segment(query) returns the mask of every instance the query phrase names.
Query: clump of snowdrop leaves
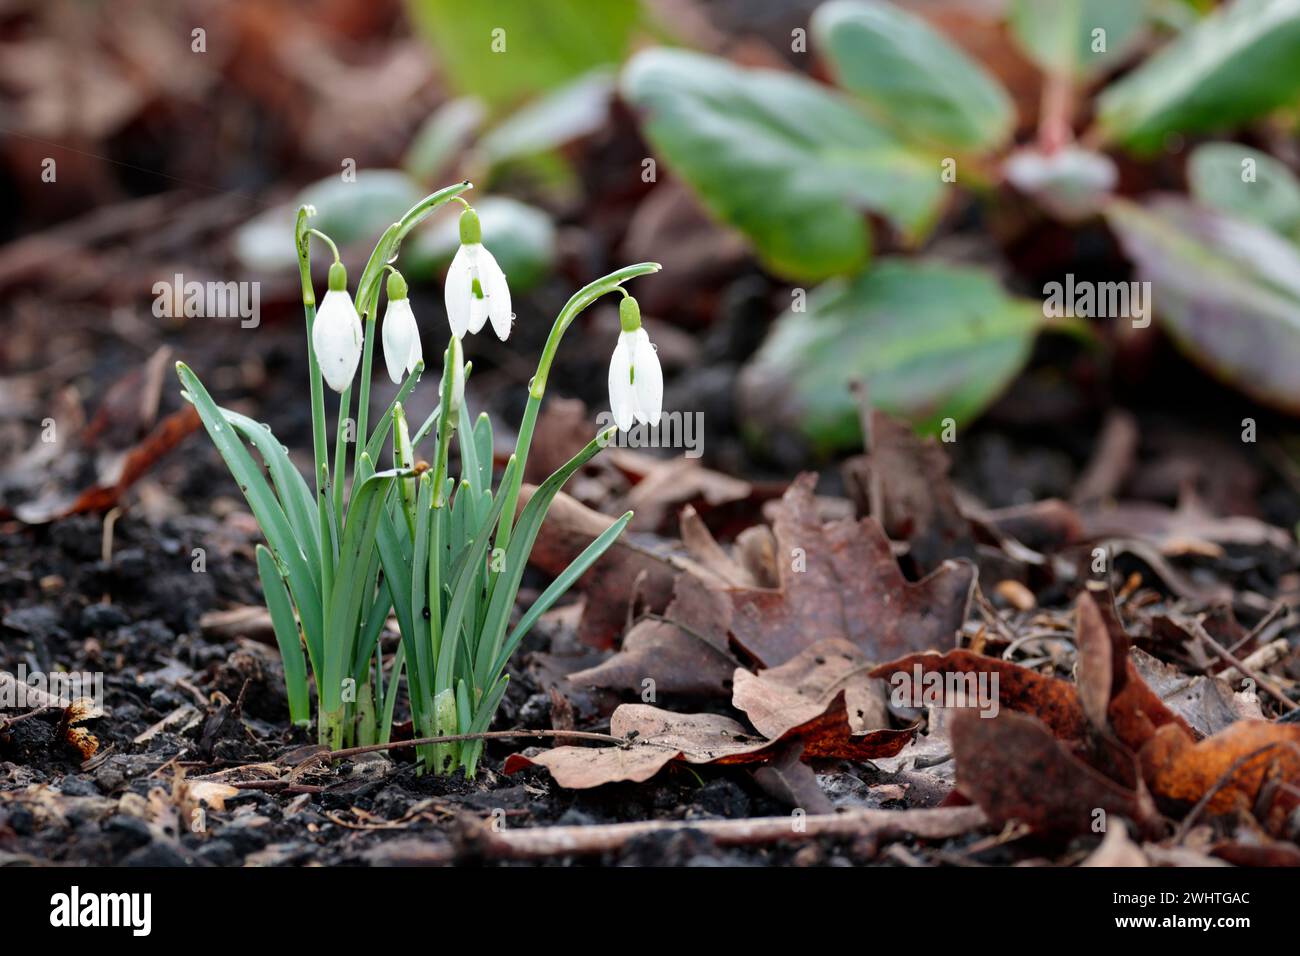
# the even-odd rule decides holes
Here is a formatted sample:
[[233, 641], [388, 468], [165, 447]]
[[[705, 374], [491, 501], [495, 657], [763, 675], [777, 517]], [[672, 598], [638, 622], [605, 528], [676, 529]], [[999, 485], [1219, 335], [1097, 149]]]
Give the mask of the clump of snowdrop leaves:
[[[433, 192], [382, 234], [351, 295], [335, 243], [307, 224], [315, 209], [300, 208], [295, 233], [306, 323], [314, 466], [308, 481], [266, 425], [215, 404], [196, 374], [178, 362], [183, 389], [243, 492], [267, 541], [256, 549], [259, 574], [282, 658], [291, 718], [298, 725], [316, 723], [319, 742], [330, 748], [389, 743], [398, 694], [404, 686], [417, 737], [420, 768], [446, 774], [459, 766], [473, 776], [486, 732], [506, 691], [506, 663], [530, 628], [627, 528], [630, 511], [597, 537], [510, 627], [524, 569], [549, 506], [565, 482], [606, 444], [616, 429], [605, 429], [535, 490], [524, 507], [517, 509], [524, 469], [551, 366], [564, 333], [580, 313], [605, 294], [621, 291], [623, 332], [611, 368], [611, 399], [620, 428], [636, 420], [658, 422], [662, 398], [660, 365], [623, 283], [659, 269], [657, 263], [637, 263], [600, 278], [574, 294], [551, 326], [518, 426], [514, 452], [499, 473], [494, 466], [494, 430], [487, 414], [471, 415], [464, 387], [473, 366], [464, 357], [461, 337], [490, 321], [502, 340], [508, 336], [513, 318], [507, 281], [483, 243], [478, 217], [460, 195], [471, 186], [467, 181]], [[447, 275], [445, 293], [452, 334], [442, 354], [438, 408], [416, 428], [407, 423], [404, 405], [424, 372], [423, 350], [406, 282], [394, 265], [403, 238], [435, 209], [453, 199], [463, 203], [460, 249]], [[387, 290], [382, 332], [384, 364], [398, 390], [372, 429], [368, 426], [379, 298]], [[310, 260], [312, 238], [322, 240], [334, 254], [325, 295], [317, 310]], [[396, 617], [402, 640], [387, 662], [379, 637], [389, 616]], [[332, 459], [326, 431], [325, 386], [339, 395]], [[352, 395], [359, 375], [355, 430], [351, 429]], [[453, 441], [460, 474], [449, 473]], [[378, 469], [387, 453], [393, 467]]]
[[609, 367], [609, 391], [612, 415], [619, 430], [629, 430], [635, 421], [653, 426], [658, 426], [662, 412], [663, 380], [661, 366], [655, 349], [641, 324], [639, 305], [635, 299], [625, 293], [619, 307], [621, 330]]
[[505, 276], [493, 255], [483, 246], [480, 221], [476, 212], [468, 206], [461, 215], [459, 224], [460, 244], [448, 272], [444, 291], [446, 308], [453, 335], [463, 338], [467, 333], [478, 333], [489, 318], [496, 335], [503, 341], [509, 337], [514, 318], [509, 287]]

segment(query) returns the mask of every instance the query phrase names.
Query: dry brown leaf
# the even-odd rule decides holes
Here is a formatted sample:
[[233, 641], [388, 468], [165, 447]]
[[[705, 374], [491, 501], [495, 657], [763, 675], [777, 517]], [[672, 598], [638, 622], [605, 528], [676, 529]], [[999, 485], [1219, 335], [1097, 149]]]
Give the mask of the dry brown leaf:
[[[658, 553], [630, 540], [626, 533], [614, 542], [602, 557], [575, 585], [576, 590], [600, 595], [600, 600], [588, 601], [578, 626], [578, 640], [595, 647], [610, 647], [625, 629], [630, 605], [634, 598], [641, 600], [649, 611], [659, 613], [664, 611], [672, 597], [675, 579], [679, 571], [692, 565], [687, 559], [673, 559], [666, 553]], [[600, 534], [616, 520], [583, 505], [561, 491], [554, 499], [529, 558], [529, 562], [551, 575], [558, 575]], [[521, 489], [519, 507], [523, 508], [536, 488], [525, 484]]]
[[1145, 683], [1129, 658], [1130, 640], [1119, 618], [1108, 590], [1090, 585], [1089, 591], [1081, 592], [1076, 607], [1076, 640], [1079, 651], [1078, 690], [1081, 703], [1093, 726], [1102, 732], [1113, 732], [1115, 737], [1134, 752], [1138, 751], [1159, 727], [1173, 723], [1190, 735], [1194, 733], [1182, 718], [1173, 713]]
[[919, 438], [909, 424], [877, 409], [871, 409], [864, 430], [869, 437], [868, 453], [845, 464], [845, 472], [862, 513], [877, 518], [890, 538], [909, 542], [909, 555], [923, 573], [940, 567], [947, 558], [975, 559], [976, 545], [969, 520], [961, 512], [948, 477], [949, 458], [933, 437]]
[[730, 630], [737, 643], [759, 663], [769, 667], [783, 663], [822, 638], [837, 637], [857, 645], [870, 660], [883, 660], [909, 652], [949, 646], [964, 622], [975, 579], [975, 568], [967, 562], [948, 562], [918, 583], [907, 582], [894, 557], [888, 540], [875, 519], [837, 520], [824, 524], [818, 518], [813, 495], [816, 475], [801, 474], [773, 510], [779, 589], [736, 589], [731, 592], [735, 609]]
[[771, 739], [780, 738], [792, 728], [824, 714], [833, 696], [844, 692], [850, 725], [856, 733], [888, 725], [888, 710], [882, 683], [869, 677], [870, 664], [856, 646], [840, 639], [832, 638], [816, 643], [782, 665], [755, 673], [739, 667], [735, 672], [732, 705], [744, 713], [758, 732]]
[[516, 753], [508, 757], [503, 769], [508, 774], [533, 765], [546, 767], [560, 787], [583, 789], [622, 781], [643, 782], [674, 761], [696, 764], [742, 764], [764, 762], [776, 756], [782, 745], [798, 740], [803, 746], [802, 759], [825, 758], [863, 760], [897, 753], [911, 739], [912, 730], [885, 730], [864, 734], [852, 734], [842, 692], [835, 697], [825, 712], [774, 741], [755, 736], [732, 718], [711, 714], [677, 714], [644, 704], [623, 704], [611, 718], [610, 733], [626, 740], [622, 745], [595, 747], [557, 747], [529, 758]]
[[680, 574], [676, 581], [673, 600], [661, 617], [641, 620], [626, 633], [620, 651], [598, 665], [570, 674], [569, 681], [578, 686], [642, 692], [648, 688], [644, 681], [651, 680], [656, 694], [675, 694], [705, 698], [726, 698], [730, 693], [737, 662], [728, 649], [727, 628], [731, 610], [727, 595], [690, 574]]
[[933, 653], [911, 655], [878, 667], [870, 673], [873, 677], [892, 678], [895, 674], [913, 677], [917, 673], [997, 674], [999, 707], [1032, 715], [1043, 721], [1058, 739], [1073, 742], [1081, 741], [1087, 733], [1087, 721], [1075, 687], [1065, 680], [1041, 674], [1007, 661], [964, 650], [955, 650], [943, 655]]
[[1176, 666], [1162, 661], [1136, 647], [1130, 653], [1130, 660], [1142, 679], [1168, 708], [1180, 717], [1200, 736], [1209, 736], [1242, 719], [1264, 720], [1258, 697], [1253, 694], [1233, 691], [1231, 686], [1219, 677], [1188, 674]]
[[989, 720], [970, 710], [961, 710], [953, 717], [952, 734], [959, 792], [985, 810], [992, 821], [1003, 823], [1018, 819], [1036, 832], [1060, 835], [1091, 832], [1099, 820], [1119, 816], [1131, 820], [1141, 833], [1155, 833], [1161, 819], [1149, 794], [1139, 785], [1134, 791], [1117, 784], [1075, 757], [1044, 723], [1028, 715], [1006, 710]]
[[1287, 817], [1300, 803], [1300, 725], [1243, 721], [1197, 743], [1181, 726], [1171, 724], [1161, 727], [1139, 753], [1143, 776], [1155, 797], [1185, 809], [1208, 796], [1207, 811], [1217, 814], [1228, 813], [1236, 809], [1253, 810], [1272, 834], [1286, 835]]
[[1079, 865], [1083, 867], [1150, 867], [1150, 863], [1140, 847], [1129, 837], [1126, 824], [1121, 820], [1107, 822], [1106, 832], [1100, 845]]

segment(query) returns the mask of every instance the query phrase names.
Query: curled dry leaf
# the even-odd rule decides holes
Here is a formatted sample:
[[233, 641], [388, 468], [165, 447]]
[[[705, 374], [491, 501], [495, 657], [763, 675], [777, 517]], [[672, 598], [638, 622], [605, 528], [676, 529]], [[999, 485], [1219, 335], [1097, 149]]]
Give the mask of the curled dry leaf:
[[782, 745], [798, 740], [803, 746], [802, 759], [822, 758], [862, 760], [895, 754], [910, 740], [913, 730], [885, 730], [853, 735], [843, 697], [840, 691], [822, 715], [789, 730], [779, 741], [757, 737], [732, 718], [711, 714], [678, 714], [643, 704], [622, 704], [611, 718], [610, 733], [625, 739], [622, 745], [595, 747], [559, 746], [530, 758], [517, 754], [508, 757], [503, 770], [509, 774], [531, 765], [545, 766], [560, 787], [583, 789], [621, 781], [644, 782], [675, 760], [693, 764], [742, 764], [766, 762], [776, 757]]
[[868, 436], [869, 452], [846, 463], [845, 474], [861, 512], [876, 518], [891, 538], [908, 542], [912, 559], [923, 573], [940, 567], [946, 559], [957, 557], [974, 558], [977, 551], [970, 523], [962, 513], [948, 477], [950, 461], [934, 437], [920, 438], [909, 424], [875, 408], [864, 412], [864, 433]]
[[888, 711], [882, 682], [870, 678], [870, 664], [856, 646], [841, 639], [831, 638], [816, 643], [782, 665], [755, 673], [739, 667], [735, 672], [732, 705], [744, 713], [758, 732], [771, 739], [780, 738], [792, 728], [820, 716], [837, 693], [844, 692], [850, 725], [855, 732], [888, 726]]
[[1274, 835], [1286, 835], [1287, 816], [1300, 805], [1300, 725], [1243, 720], [1197, 743], [1182, 727], [1173, 724], [1160, 727], [1139, 754], [1143, 776], [1157, 798], [1184, 809], [1209, 796], [1206, 810], [1217, 815], [1239, 809], [1253, 811]]
[[1233, 691], [1231, 685], [1219, 677], [1187, 674], [1174, 665], [1166, 663], [1139, 649], [1130, 651], [1130, 658], [1139, 675], [1165, 705], [1181, 718], [1200, 736], [1209, 736], [1240, 720], [1264, 720], [1257, 695]]
[[64, 710], [59, 723], [58, 737], [79, 753], [83, 761], [88, 760], [96, 754], [99, 749], [99, 741], [86, 727], [77, 726], [84, 722], [104, 716], [104, 711], [96, 705], [93, 699], [88, 697], [79, 697], [72, 701]]
[[1149, 793], [1139, 783], [1135, 790], [1120, 786], [1074, 756], [1041, 720], [1008, 710], [989, 720], [968, 709], [954, 715], [952, 731], [958, 790], [998, 824], [1018, 819], [1036, 832], [1063, 836], [1092, 831], [1099, 811], [1131, 820], [1139, 832], [1153, 835], [1159, 828], [1161, 819]]
[[1083, 867], [1147, 867], [1151, 865], [1141, 848], [1129, 837], [1127, 827], [1122, 820], [1108, 821], [1104, 837], [1099, 846], [1079, 865]]
[[1107, 590], [1090, 585], [1089, 590], [1080, 594], [1076, 608], [1076, 642], [1079, 650], [1078, 691], [1083, 708], [1093, 726], [1102, 733], [1113, 732], [1114, 736], [1132, 751], [1137, 752], [1159, 727], [1173, 723], [1190, 736], [1194, 733], [1184, 720], [1168, 708], [1143, 680], [1130, 658], [1130, 641]]
[[1073, 742], [1083, 740], [1087, 730], [1087, 721], [1075, 687], [1065, 680], [1041, 674], [1010, 662], [964, 650], [955, 650], [943, 655], [932, 653], [911, 655], [877, 667], [870, 676], [890, 679], [891, 683], [906, 678], [916, 682], [918, 675], [934, 674], [953, 675], [965, 674], [977, 678], [982, 674], [997, 675], [999, 707], [1035, 716], [1045, 724], [1058, 739]]
[[893, 555], [888, 539], [875, 519], [842, 519], [823, 524], [818, 518], [813, 493], [816, 475], [800, 474], [775, 508], [774, 528], [779, 589], [735, 589], [731, 593], [735, 610], [730, 630], [737, 643], [759, 663], [770, 667], [786, 662], [822, 638], [836, 637], [853, 643], [871, 660], [888, 659], [903, 653], [950, 646], [966, 615], [975, 579], [975, 568], [966, 561], [949, 561], [916, 584], [905, 579]]
[[680, 574], [676, 581], [673, 600], [662, 617], [642, 619], [627, 632], [620, 651], [598, 665], [570, 674], [569, 681], [575, 685], [616, 690], [644, 690], [646, 680], [653, 680], [656, 693], [706, 698], [727, 698], [737, 662], [728, 649], [727, 626], [730, 616], [730, 605], [726, 594], [690, 574]]
[[[686, 559], [676, 559], [633, 542], [626, 533], [614, 542], [599, 561], [579, 579], [576, 588], [584, 593], [597, 593], [602, 599], [587, 602], [578, 626], [578, 639], [594, 647], [609, 647], [625, 628], [631, 601], [636, 597], [652, 612], [663, 612], [671, 599], [676, 575], [682, 566], [690, 566]], [[558, 575], [600, 534], [609, 528], [616, 520], [589, 508], [561, 491], [554, 499], [529, 558], [531, 563], [551, 575]], [[526, 484], [521, 489], [519, 507], [523, 508], [536, 488]]]

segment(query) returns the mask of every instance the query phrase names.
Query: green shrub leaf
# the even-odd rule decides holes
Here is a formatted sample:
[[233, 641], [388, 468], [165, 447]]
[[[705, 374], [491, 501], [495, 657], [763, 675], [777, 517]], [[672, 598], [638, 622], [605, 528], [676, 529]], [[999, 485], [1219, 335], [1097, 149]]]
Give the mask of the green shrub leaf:
[[1082, 79], [1099, 71], [1127, 50], [1147, 18], [1146, 0], [1011, 0], [1010, 23], [1015, 37], [1026, 54], [1045, 72], [1062, 74]]
[[955, 149], [985, 152], [1004, 143], [1012, 131], [1015, 111], [1009, 96], [996, 79], [923, 20], [892, 5], [851, 0], [834, 0], [819, 7], [812, 18], [813, 35], [841, 86], [867, 100], [879, 118], [907, 135]]
[[1113, 201], [1106, 215], [1142, 280], [1151, 281], [1154, 313], [1168, 333], [1193, 360], [1256, 400], [1294, 413], [1300, 411], [1300, 250], [1270, 230], [1175, 197], [1164, 197], [1143, 208], [1126, 201]]
[[1145, 152], [1157, 148], [1168, 133], [1226, 129], [1292, 102], [1300, 91], [1300, 0], [1238, 0], [1211, 14], [1102, 94], [1099, 100], [1099, 124], [1108, 137]]
[[1194, 150], [1188, 162], [1189, 190], [1202, 204], [1294, 237], [1300, 236], [1300, 183], [1285, 164], [1265, 153], [1234, 143], [1205, 143]]
[[664, 161], [696, 190], [711, 213], [746, 234], [769, 269], [790, 279], [813, 280], [858, 270], [869, 257], [869, 235], [861, 211], [881, 212], [912, 238], [923, 234], [934, 221], [944, 195], [939, 160], [901, 142], [855, 108], [839, 94], [801, 76], [769, 70], [739, 68], [717, 58], [680, 50], [652, 49], [637, 55], [622, 76], [622, 95], [645, 113], [645, 132]]
[[1022, 368], [1044, 316], [1040, 305], [1009, 296], [992, 277], [978, 270], [919, 261], [885, 260], [860, 278], [824, 284], [809, 295], [804, 312], [789, 311], [778, 320], [764, 345], [741, 374], [741, 411], [752, 432], [778, 430], [800, 434], [818, 450], [857, 448], [861, 440], [857, 405], [848, 388], [853, 379], [866, 382], [873, 405], [911, 420], [921, 431], [934, 431], [947, 416], [964, 423], [985, 409]]

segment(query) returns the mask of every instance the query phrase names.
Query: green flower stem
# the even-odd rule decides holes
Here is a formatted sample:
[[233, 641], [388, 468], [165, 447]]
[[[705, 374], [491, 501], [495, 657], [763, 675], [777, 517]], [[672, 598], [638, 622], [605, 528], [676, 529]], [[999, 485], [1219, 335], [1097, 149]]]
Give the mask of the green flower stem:
[[315, 299], [310, 270], [310, 235], [314, 230], [307, 229], [306, 220], [316, 212], [312, 206], [304, 205], [298, 210], [296, 226], [296, 247], [298, 252], [304, 309], [306, 317], [307, 343], [312, 414], [316, 490], [318, 498], [327, 491], [328, 475], [326, 433], [322, 377], [313, 344], [312, 335], [315, 318]]
[[[363, 320], [365, 343], [363, 350], [362, 375], [357, 433], [358, 439], [357, 462], [368, 438], [368, 419], [373, 350], [373, 335], [381, 284], [387, 266], [396, 260], [402, 240], [414, 228], [440, 206], [473, 187], [468, 180], [434, 192], [409, 209], [400, 219], [385, 230], [365, 266], [358, 283], [356, 303]], [[357, 476], [354, 465], [354, 482]]]
[[[295, 228], [295, 244], [298, 255], [307, 333], [306, 337], [309, 362], [309, 380], [313, 433], [314, 474], [318, 515], [320, 549], [319, 562], [321, 573], [320, 588], [322, 621], [328, 618], [330, 596], [332, 592], [335, 560], [333, 530], [329, 505], [330, 488], [322, 375], [314, 348], [312, 335], [316, 312], [310, 262], [310, 236], [318, 231], [307, 228], [307, 220], [316, 213], [309, 204], [298, 209]], [[337, 257], [338, 250], [329, 242]], [[324, 729], [318, 724], [318, 733]]]
[[344, 523], [344, 511], [343, 496], [345, 483], [343, 477], [346, 473], [347, 444], [346, 439], [346, 428], [351, 406], [351, 385], [340, 396], [339, 411], [336, 432], [333, 495], [334, 509], [341, 537]]
[[545, 345], [535, 373], [530, 383], [530, 391], [518, 435], [515, 452], [518, 465], [514, 479], [507, 490], [507, 499], [499, 520], [495, 548], [504, 549], [508, 546], [527, 457], [550, 370], [563, 335], [578, 315], [603, 295], [615, 291], [622, 291], [622, 283], [639, 276], [656, 273], [662, 266], [654, 262], [644, 262], [625, 267], [596, 280], [574, 294], [557, 316]]

